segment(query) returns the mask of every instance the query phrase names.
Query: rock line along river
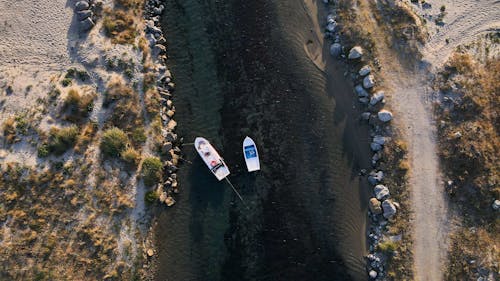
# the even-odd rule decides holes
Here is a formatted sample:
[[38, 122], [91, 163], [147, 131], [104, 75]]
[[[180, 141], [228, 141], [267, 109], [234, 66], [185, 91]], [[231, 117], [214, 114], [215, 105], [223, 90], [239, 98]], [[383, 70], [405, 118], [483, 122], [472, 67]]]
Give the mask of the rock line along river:
[[[190, 146], [183, 147], [184, 157], [194, 163], [181, 166], [178, 177], [181, 192], [174, 207], [164, 210], [160, 216], [156, 236], [159, 255], [156, 280], [366, 280], [363, 256], [366, 250], [365, 232], [368, 185], [358, 174], [360, 169], [369, 168], [368, 129], [360, 123], [352, 86], [344, 77], [342, 66], [330, 60], [319, 29], [324, 20], [321, 1], [303, 0], [278, 1], [206, 0], [164, 0], [165, 10], [162, 23], [166, 34], [170, 68], [177, 86], [174, 95], [179, 135], [190, 143], [197, 136], [204, 136], [214, 144], [226, 161], [232, 172], [230, 178], [245, 199], [245, 204], [241, 203], [225, 182], [218, 182]], [[261, 156], [261, 171], [250, 174], [246, 172], [241, 145], [246, 134], [254, 138]]]

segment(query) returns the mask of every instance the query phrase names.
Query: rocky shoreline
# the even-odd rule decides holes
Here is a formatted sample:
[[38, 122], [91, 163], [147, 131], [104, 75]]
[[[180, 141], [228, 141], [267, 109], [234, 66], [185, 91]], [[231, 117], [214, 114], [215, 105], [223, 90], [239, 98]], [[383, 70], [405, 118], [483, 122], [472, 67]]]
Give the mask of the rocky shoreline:
[[342, 45], [343, 33], [338, 21], [337, 9], [340, 2], [333, 0], [322, 0], [328, 9], [328, 13], [325, 24], [325, 36], [328, 40], [330, 55], [348, 65], [350, 71], [346, 71], [343, 75], [350, 77], [354, 85], [354, 93], [364, 111], [360, 117], [361, 122], [367, 122], [370, 126], [370, 134], [372, 138], [370, 148], [373, 153], [372, 158], [372, 170], [361, 169], [361, 174], [366, 176], [369, 183], [373, 188], [372, 195], [368, 202], [369, 210], [368, 214], [371, 221], [367, 235], [369, 243], [369, 253], [366, 257], [367, 263], [366, 268], [370, 280], [388, 280], [388, 260], [391, 254], [386, 251], [387, 246], [392, 247], [392, 243], [402, 241], [402, 235], [390, 235], [388, 229], [394, 222], [396, 215], [401, 208], [400, 204], [391, 197], [390, 186], [384, 180], [388, 169], [397, 169], [380, 163], [384, 161], [384, 148], [386, 151], [389, 143], [395, 141], [395, 133], [391, 121], [394, 117], [392, 112], [384, 108], [386, 102], [383, 87], [377, 82], [376, 73], [382, 67], [376, 58], [372, 61], [368, 61], [365, 57], [369, 50], [365, 50], [357, 44], [349, 49]]

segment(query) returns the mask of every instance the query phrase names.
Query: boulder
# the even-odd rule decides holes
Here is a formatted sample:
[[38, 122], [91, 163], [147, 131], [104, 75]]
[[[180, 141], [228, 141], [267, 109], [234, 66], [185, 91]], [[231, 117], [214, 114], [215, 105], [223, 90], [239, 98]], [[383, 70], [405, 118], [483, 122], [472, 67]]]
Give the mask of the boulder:
[[355, 46], [350, 50], [348, 55], [348, 59], [356, 59], [360, 58], [363, 54], [363, 51], [361, 47], [359, 46]]
[[379, 143], [372, 142], [370, 145], [371, 150], [375, 152], [380, 151], [382, 149], [382, 145], [378, 144]]
[[379, 200], [383, 200], [390, 196], [389, 189], [384, 185], [379, 184], [374, 187], [374, 191], [375, 197]]
[[80, 30], [85, 32], [86, 31], [90, 30], [95, 24], [91, 18], [87, 18], [82, 21], [80, 21]]
[[385, 200], [382, 202], [383, 216], [388, 219], [389, 219], [393, 217], [396, 213], [396, 208], [394, 204], [389, 200]]
[[375, 279], [377, 277], [378, 273], [374, 270], [370, 270], [369, 275], [370, 278]]
[[150, 248], [150, 249], [147, 250], [147, 255], [148, 257], [152, 257], [154, 254], [154, 250]]
[[370, 74], [371, 75], [366, 76], [363, 80], [363, 86], [365, 89], [369, 89], [373, 87], [375, 85], [375, 81], [374, 76]]
[[356, 85], [355, 87], [355, 91], [358, 96], [358, 97], [362, 98], [363, 97], [368, 97], [369, 94], [368, 93], [361, 85]]
[[77, 12], [77, 17], [78, 21], [82, 21], [92, 16], [92, 11], [88, 10], [84, 10]]
[[175, 204], [175, 200], [170, 196], [168, 196], [165, 200], [165, 204], [169, 207], [173, 206]]
[[383, 122], [387, 122], [393, 119], [393, 115], [390, 111], [386, 110], [382, 110], [378, 112], [378, 116], [379, 120]]
[[90, 5], [89, 5], [88, 1], [80, 1], [76, 2], [75, 6], [75, 10], [78, 11], [86, 10], [88, 9]]
[[371, 105], [375, 105], [379, 102], [383, 100], [385, 96], [385, 93], [383, 91], [379, 91], [377, 92], [371, 97], [370, 102]]
[[371, 213], [377, 215], [382, 213], [382, 210], [380, 201], [375, 198], [370, 198], [369, 203], [369, 209]]
[[326, 27], [326, 29], [330, 32], [334, 32], [337, 26], [337, 23], [335, 21], [331, 21], [330, 23], [329, 21]]
[[364, 112], [361, 114], [361, 118], [364, 120], [369, 120], [371, 115], [371, 113], [369, 112]]
[[378, 135], [376, 135], [375, 137], [374, 135], [373, 142], [378, 144], [380, 145], [384, 145], [386, 140], [385, 141], [385, 137]]
[[165, 154], [169, 152], [173, 147], [172, 143], [170, 142], [164, 142], [162, 145], [161, 150], [162, 154]]
[[368, 177], [368, 182], [373, 185], [375, 185], [382, 181], [384, 177], [384, 175], [383, 171], [377, 171], [379, 172], [371, 171]]
[[341, 54], [342, 50], [342, 48], [341, 44], [337, 43], [333, 43], [330, 47], [330, 54], [335, 57], [337, 57]]
[[170, 120], [167, 125], [167, 129], [170, 130], [174, 130], [177, 124], [176, 121], [172, 120]]
[[368, 75], [371, 71], [371, 67], [368, 65], [363, 66], [361, 69], [360, 69], [358, 73], [360, 74], [358, 75], [364, 76]]
[[500, 210], [500, 200], [496, 200], [492, 203], [492, 207], [495, 211]]
[[174, 115], [175, 111], [173, 110], [168, 110], [166, 113], [169, 118], [172, 118]]

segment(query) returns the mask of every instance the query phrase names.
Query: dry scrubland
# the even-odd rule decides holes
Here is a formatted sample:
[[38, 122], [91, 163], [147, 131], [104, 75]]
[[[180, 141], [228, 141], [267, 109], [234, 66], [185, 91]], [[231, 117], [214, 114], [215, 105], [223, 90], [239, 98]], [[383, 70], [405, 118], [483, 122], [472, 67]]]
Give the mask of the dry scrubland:
[[[0, 163], [0, 280], [137, 280], [142, 275], [146, 230], [139, 227], [140, 216], [144, 215], [144, 200], [156, 198], [152, 192], [144, 194], [144, 187], [153, 186], [162, 176], [162, 165], [159, 156], [161, 122], [158, 115], [159, 107], [155, 76], [151, 72], [153, 66], [149, 46], [144, 36], [142, 14], [143, 0], [101, 1], [96, 7], [97, 25], [87, 34], [78, 36], [71, 28], [67, 31], [69, 46], [58, 49], [64, 57], [70, 53], [71, 63], [64, 63], [69, 67], [57, 71], [57, 67], [45, 68], [31, 64], [31, 72], [16, 72], [16, 60], [0, 69], [5, 80], [0, 83], [1, 102]], [[32, 77], [23, 82], [24, 77]]]
[[[498, 58], [498, 49], [500, 41], [500, 35], [496, 33], [481, 38], [478, 43], [473, 43], [461, 48], [451, 57], [437, 77], [435, 83], [435, 90], [440, 93], [440, 99], [435, 108], [437, 112], [440, 153], [444, 170], [447, 178], [446, 189], [457, 212], [460, 216], [457, 220], [459, 226], [452, 232], [446, 276], [446, 280], [474, 280], [482, 276], [498, 280], [500, 253], [500, 222], [497, 211], [492, 208], [493, 200], [500, 198], [499, 175], [500, 177], [499, 154], [500, 140], [499, 136], [500, 124], [499, 108], [500, 104], [500, 62]], [[478, 44], [481, 48], [473, 47]], [[487, 42], [481, 44], [481, 40]]]

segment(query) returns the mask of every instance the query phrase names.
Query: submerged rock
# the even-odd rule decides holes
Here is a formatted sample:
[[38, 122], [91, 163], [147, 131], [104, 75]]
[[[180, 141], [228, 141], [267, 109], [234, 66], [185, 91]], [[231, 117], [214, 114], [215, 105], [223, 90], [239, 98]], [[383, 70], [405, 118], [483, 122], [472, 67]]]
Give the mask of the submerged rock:
[[75, 6], [75, 10], [78, 11], [87, 10], [89, 7], [90, 6], [88, 2], [86, 1], [80, 1], [76, 2]]
[[370, 270], [369, 275], [370, 278], [375, 279], [377, 277], [378, 273], [374, 270]]
[[492, 207], [495, 211], [500, 210], [500, 200], [495, 200], [492, 205]]
[[361, 85], [356, 85], [355, 87], [355, 91], [358, 96], [358, 97], [362, 98], [360, 97], [368, 97], [369, 94], [368, 93]]
[[387, 122], [393, 119], [393, 115], [390, 111], [386, 110], [382, 110], [378, 112], [378, 116], [379, 120], [383, 122]]
[[382, 200], [385, 199], [390, 196], [390, 193], [388, 188], [384, 185], [383, 185], [380, 184], [375, 186], [374, 191], [375, 196], [378, 200]]
[[389, 200], [385, 200], [382, 202], [383, 216], [388, 219], [389, 219], [393, 217], [396, 213], [396, 208], [394, 204]]
[[363, 51], [361, 47], [359, 46], [355, 46], [350, 50], [348, 55], [348, 59], [355, 59], [359, 58], [363, 55]]
[[337, 57], [341, 54], [342, 50], [342, 48], [341, 44], [337, 43], [333, 43], [330, 47], [330, 54], [335, 57]]

